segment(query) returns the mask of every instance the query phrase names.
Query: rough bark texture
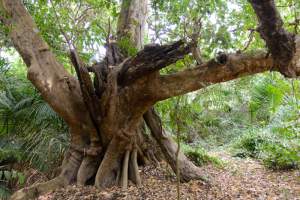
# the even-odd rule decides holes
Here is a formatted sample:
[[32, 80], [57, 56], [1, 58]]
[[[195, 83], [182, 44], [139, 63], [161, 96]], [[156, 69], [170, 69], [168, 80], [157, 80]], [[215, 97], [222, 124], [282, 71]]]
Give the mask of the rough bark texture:
[[283, 22], [277, 9], [274, 0], [249, 0], [258, 18], [259, 22], [259, 27], [258, 29], [262, 38], [265, 40], [267, 46], [271, 53], [274, 60], [274, 67], [279, 69], [282, 74], [288, 77], [296, 77], [295, 69], [292, 67], [291, 62], [294, 56], [296, 50], [295, 46], [294, 35], [286, 31], [283, 27]]
[[[194, 68], [184, 70], [173, 74], [167, 75], [161, 75], [152, 83], [156, 85], [155, 99], [159, 100], [163, 100], [171, 97], [180, 95], [200, 89], [208, 86], [209, 85], [229, 81], [243, 76], [252, 75], [263, 72], [272, 70], [276, 71], [280, 69], [273, 69], [273, 67], [275, 60], [272, 58], [266, 56], [268, 52], [255, 52], [257, 53], [245, 54], [222, 54], [222, 56], [200, 65]], [[296, 50], [292, 60], [291, 59], [290, 65], [293, 69], [296, 76], [300, 76], [300, 36], [295, 37]]]
[[144, 35], [144, 30], [145, 22], [147, 14], [147, 4], [148, 0], [123, 0], [122, 5], [120, 16], [118, 23], [118, 28], [117, 32], [118, 40], [128, 39], [132, 42], [132, 46], [138, 49], [142, 49], [143, 45]]
[[[22, 57], [28, 68], [28, 77], [49, 104], [66, 122], [70, 128], [71, 142], [70, 148], [65, 157], [59, 177], [47, 183], [35, 185], [29, 188], [21, 190], [14, 195], [11, 199], [31, 199], [45, 192], [76, 182], [82, 185], [93, 179], [96, 186], [100, 188], [109, 187], [120, 183], [126, 189], [129, 178], [138, 185], [142, 183], [138, 173], [138, 160], [143, 160], [145, 164], [148, 160], [158, 161], [154, 153], [147, 149], [149, 141], [145, 136], [141, 128], [144, 120], [151, 131], [153, 137], [162, 151], [167, 161], [175, 172], [176, 168], [176, 154], [177, 146], [171, 138], [164, 135], [159, 118], [151, 107], [158, 101], [200, 89], [208, 85], [274, 69], [286, 75], [296, 76], [300, 75], [300, 36], [290, 37], [284, 30], [278, 14], [274, 7], [274, 1], [264, 1], [262, 6], [260, 1], [251, 1], [263, 27], [261, 33], [272, 53], [272, 58], [268, 58], [265, 53], [243, 54], [222, 54], [215, 59], [201, 64], [194, 68], [167, 75], [160, 75], [159, 70], [173, 63], [187, 55], [191, 50], [190, 46], [181, 41], [168, 45], [160, 46], [156, 45], [147, 46], [142, 50], [143, 27], [145, 22], [147, 0], [124, 0], [118, 25], [118, 40], [114, 43], [107, 44], [107, 53], [104, 60], [92, 67], [86, 67], [81, 61], [76, 50], [71, 55], [72, 62], [76, 70], [78, 79], [70, 75], [57, 60], [41, 37], [35, 24], [20, 0], [0, 0], [2, 14], [1, 19], [10, 30], [9, 35], [15, 47]], [[187, 181], [193, 179], [205, 179], [197, 167], [186, 158], [183, 153], [179, 153], [179, 166], [181, 179]], [[119, 42], [128, 38], [136, 49], [140, 50], [135, 56], [127, 58], [118, 46]], [[280, 46], [278, 56], [274, 50], [274, 39], [268, 32], [272, 30], [282, 45], [286, 41], [288, 47]], [[262, 12], [267, 8], [272, 9], [267, 14], [270, 18], [276, 16], [271, 22], [264, 18]], [[89, 71], [96, 75], [93, 83], [90, 77]]]
[[121, 85], [125, 85], [131, 83], [137, 79], [145, 76], [161, 69], [181, 59], [190, 52], [190, 45], [186, 45], [183, 41], [179, 41], [172, 44], [160, 46], [161, 45], [151, 45], [147, 46], [136, 55], [132, 58], [127, 60], [124, 64], [119, 74], [118, 80]]

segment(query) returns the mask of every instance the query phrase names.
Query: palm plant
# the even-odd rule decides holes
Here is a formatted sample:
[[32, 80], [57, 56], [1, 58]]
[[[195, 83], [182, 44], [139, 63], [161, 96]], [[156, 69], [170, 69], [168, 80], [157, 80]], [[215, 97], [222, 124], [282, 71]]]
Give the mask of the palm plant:
[[294, 88], [300, 86], [298, 81], [291, 83], [277, 74], [271, 73], [260, 77], [250, 92], [251, 98], [249, 104], [252, 120], [252, 124], [249, 130], [247, 130], [233, 142], [233, 146], [238, 149], [238, 154], [243, 155], [247, 155], [261, 159], [269, 167], [275, 169], [279, 169], [300, 168], [300, 146], [299, 129], [300, 125], [299, 120], [300, 112], [299, 114], [300, 102], [299, 96]]
[[1, 85], [0, 90], [0, 136], [9, 141], [6, 145], [2, 145], [2, 149], [7, 147], [13, 143], [18, 145], [13, 145], [16, 151], [22, 150], [25, 160], [38, 169], [43, 170], [51, 169], [55, 163], [51, 163], [54, 161], [59, 161], [59, 159], [51, 159], [47, 160], [43, 159], [52, 154], [51, 158], [55, 157], [60, 158], [64, 151], [68, 143], [67, 136], [67, 127], [61, 118], [51, 109], [49, 105], [45, 103], [39, 94], [35, 91], [31, 85], [25, 78], [15, 77], [12, 75], [13, 69], [0, 74]]
[[45, 103], [37, 91], [35, 91], [24, 75], [17, 74], [13, 66], [9, 66], [4, 60], [0, 60], [0, 139], [0, 199], [6, 199], [10, 193], [10, 186], [24, 182], [24, 175], [20, 172], [18, 172], [11, 168], [11, 164], [17, 162], [20, 164], [25, 163], [30, 166], [42, 171], [49, 172], [57, 166], [68, 144], [67, 128], [63, 120], [51, 109], [49, 105]]

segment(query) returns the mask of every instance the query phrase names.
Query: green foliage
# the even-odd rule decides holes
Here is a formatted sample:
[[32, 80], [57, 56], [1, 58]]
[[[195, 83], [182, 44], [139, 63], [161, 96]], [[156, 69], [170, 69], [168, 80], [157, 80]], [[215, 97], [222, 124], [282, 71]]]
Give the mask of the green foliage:
[[[180, 111], [183, 134], [182, 138], [184, 142], [203, 146], [207, 149], [229, 145], [233, 141], [235, 148], [239, 149], [240, 156], [250, 156], [263, 160], [267, 166], [280, 169], [294, 167], [300, 157], [298, 146], [291, 141], [299, 141], [299, 126], [297, 122], [299, 117], [299, 93], [299, 80], [292, 84], [277, 73], [267, 73], [251, 77], [247, 77], [227, 83], [215, 85], [183, 97], [180, 105], [176, 107], [176, 99], [170, 99], [158, 104], [157, 107], [165, 123], [165, 128], [174, 134], [176, 130], [176, 123], [172, 118], [172, 113]], [[224, 49], [243, 49], [249, 38], [249, 30], [256, 27], [255, 15], [248, 2], [240, 1], [233, 5], [225, 1], [181, 1], [172, 0], [168, 1], [153, 1], [152, 6], [154, 10], [153, 27], [157, 37], [161, 32], [160, 41], [166, 41], [179, 37], [187, 37], [192, 31], [190, 23], [200, 15], [195, 14], [200, 9], [202, 14], [202, 26], [206, 28], [201, 30], [201, 38], [198, 42], [204, 58], [212, 58], [217, 51]], [[284, 21], [293, 20], [299, 3], [279, 7], [284, 14]], [[263, 48], [264, 44], [255, 32], [254, 37], [248, 48], [249, 54], [254, 49]], [[167, 74], [182, 70], [182, 66], [179, 62], [162, 71]], [[182, 61], [184, 68], [194, 63], [185, 63]], [[285, 4], [285, 1], [281, 1], [277, 4]], [[166, 28], [168, 36], [164, 37]], [[231, 10], [229, 15], [223, 14]], [[260, 134], [256, 132], [261, 132], [269, 134]], [[222, 9], [228, 10], [222, 13]], [[232, 35], [230, 30], [234, 30]]]
[[6, 59], [0, 59], [0, 136], [0, 199], [8, 199], [11, 193], [11, 188], [22, 187], [26, 178], [23, 173], [11, 168], [15, 162], [20, 166], [24, 163], [39, 170], [51, 172], [51, 170], [58, 166], [65, 149], [68, 143], [67, 127], [60, 117], [51, 109], [49, 105], [45, 103], [26, 78], [24, 71], [24, 66], [17, 60], [9, 66]]
[[252, 120], [256, 119], [268, 123], [273, 113], [275, 113], [278, 108], [283, 102], [285, 96], [291, 92], [291, 88], [289, 83], [280, 77], [278, 74], [273, 73], [265, 77], [255, 84], [251, 92], [250, 109]]
[[131, 39], [127, 37], [123, 37], [119, 42], [118, 40], [118, 45], [123, 53], [128, 56], [132, 56], [136, 55], [138, 51], [137, 48], [136, 49], [132, 43]]
[[273, 169], [283, 169], [300, 168], [300, 145], [299, 130], [300, 124], [298, 120], [299, 116], [299, 94], [296, 92], [299, 85], [298, 81], [289, 82], [277, 74], [271, 74], [264, 77], [256, 83], [251, 92], [251, 99], [249, 105], [252, 118], [252, 124], [257, 124], [249, 129], [234, 141], [232, 146], [238, 156], [250, 156], [256, 158], [261, 159], [266, 166]]
[[39, 94], [34, 89], [30, 83], [26, 79], [24, 74], [20, 73], [17, 77], [13, 75], [18, 74], [13, 65], [9, 69], [0, 75], [0, 135], [1, 139], [0, 148], [0, 163], [5, 160], [12, 162], [23, 161], [21, 162], [28, 161], [31, 166], [41, 170], [49, 170], [58, 165], [65, 149], [68, 143], [67, 127], [61, 118], [51, 109], [49, 105], [44, 102]]
[[23, 185], [25, 182], [25, 177], [23, 173], [13, 170], [9, 171], [11, 170], [3, 170], [1, 171], [0, 172], [0, 180], [3, 180], [7, 182], [17, 181], [19, 183], [17, 184]]
[[[15, 148], [10, 147], [9, 148], [6, 144], [4, 148], [2, 147], [4, 146], [2, 142], [0, 143], [2, 143], [0, 149], [0, 166], [3, 163], [10, 163], [17, 162], [21, 161], [22, 156], [19, 150]], [[4, 141], [7, 142], [9, 141]]]
[[0, 199], [6, 200], [7, 198], [8, 200], [11, 194], [11, 192], [6, 188], [8, 187], [2, 186], [0, 184]]
[[272, 143], [266, 144], [261, 147], [262, 152], [260, 156], [266, 166], [272, 169], [279, 170], [284, 170], [291, 169], [300, 168], [300, 154], [299, 156], [300, 148], [299, 141], [298, 139], [298, 144], [294, 144], [291, 142], [285, 144], [281, 142], [276, 143]]
[[268, 168], [282, 170], [291, 169], [300, 167], [300, 154], [299, 156], [300, 148], [300, 142], [299, 138], [295, 140], [289, 140], [285, 138], [277, 133], [271, 132], [267, 132], [267, 130], [260, 130], [256, 129], [244, 134], [233, 142], [232, 146], [234, 149], [233, 151], [236, 156], [243, 157], [249, 156], [255, 158], [261, 159]]
[[13, 170], [1, 170], [0, 168], [0, 199], [8, 199], [11, 194], [10, 188], [13, 184], [15, 186], [17, 185], [21, 187], [24, 185], [25, 181], [25, 177], [23, 173]]
[[263, 134], [257, 134], [258, 129], [253, 129], [255, 130], [250, 130], [234, 140], [232, 144], [233, 147], [239, 150], [238, 151], [236, 154], [236, 156], [243, 157], [247, 157], [247, 156], [251, 157], [256, 158], [258, 157], [261, 149], [261, 146], [264, 144], [268, 144], [268, 139], [270, 139]]
[[217, 167], [221, 167], [220, 168], [224, 167], [224, 162], [222, 161], [218, 158], [210, 155], [201, 147], [200, 146], [196, 147], [192, 147], [187, 145], [183, 145], [183, 151], [187, 157], [193, 161], [197, 166], [202, 166], [206, 164], [212, 164]]
[[176, 133], [176, 123], [172, 118], [173, 112], [179, 112], [182, 129], [182, 141], [190, 145], [197, 146], [201, 146], [207, 149], [212, 149], [228, 147], [232, 149], [234, 155], [242, 157], [251, 157], [261, 160], [267, 167], [275, 169], [287, 169], [299, 167], [299, 144], [300, 146], [299, 135], [300, 128], [299, 119], [299, 81], [293, 81], [287, 80], [277, 73], [266, 73], [250, 77], [246, 77], [241, 79], [226, 83], [210, 86], [198, 92], [182, 97], [180, 103], [176, 106], [176, 98], [159, 103], [157, 107], [165, 123], [164, 124], [170, 133]]
[[[176, 109], [174, 105], [175, 98], [164, 101], [158, 104], [157, 108], [161, 115], [165, 123], [164, 124], [169, 131], [172, 132], [176, 131], [173, 120], [171, 118], [172, 113], [176, 110], [182, 110], [180, 115], [184, 130], [183, 138], [185, 142], [200, 144], [207, 149], [218, 147], [230, 142], [237, 134], [249, 124], [250, 115], [248, 113], [245, 103], [249, 98], [246, 93], [250, 80], [252, 79], [246, 78], [233, 82], [211, 86], [197, 92], [181, 97], [183, 99]], [[241, 110], [246, 110], [242, 112]]]
[[[152, 2], [153, 13], [150, 17], [149, 21], [151, 30], [153, 30], [153, 40], [157, 42], [165, 42], [181, 38], [185, 38], [189, 39], [195, 30], [195, 22], [201, 19], [200, 37], [198, 41], [203, 58], [207, 59], [215, 56], [218, 51], [231, 51], [235, 49], [243, 49], [249, 39], [250, 29], [254, 29], [257, 25], [254, 19], [255, 15], [249, 3], [245, 1], [218, 1], [212, 0], [206, 1], [184, 0], [169, 0], [165, 1], [157, 0]], [[248, 48], [250, 50], [256, 48], [263, 48], [264, 44], [260, 38], [259, 34], [254, 33], [254, 39]]]
[[[70, 64], [68, 57], [69, 57], [69, 49], [68, 42], [74, 44], [79, 52], [82, 59], [86, 62], [91, 62], [98, 52], [100, 46], [104, 45], [107, 37], [109, 33], [115, 35], [116, 31], [117, 18], [120, 10], [120, 4], [115, 0], [67, 0], [51, 1], [29, 0], [23, 0], [24, 4], [34, 19], [39, 29], [41, 34], [61, 62], [68, 68]], [[72, 68], [69, 69], [72, 73]]]

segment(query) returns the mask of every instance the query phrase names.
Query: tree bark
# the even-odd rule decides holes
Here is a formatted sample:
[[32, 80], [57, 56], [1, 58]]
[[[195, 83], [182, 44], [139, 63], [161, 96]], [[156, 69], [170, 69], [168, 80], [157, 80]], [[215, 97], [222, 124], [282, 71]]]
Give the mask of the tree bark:
[[[145, 28], [144, 30], [145, 24], [145, 22], [147, 14], [147, 6], [148, 0], [123, 0], [122, 5], [121, 11], [118, 23], [117, 34], [119, 42], [120, 41], [125, 39], [129, 39], [132, 46], [133, 47], [139, 50], [142, 49], [143, 45], [144, 36]], [[125, 52], [126, 54], [129, 52]]]
[[122, 85], [126, 85], [131, 84], [137, 79], [142, 78], [148, 75], [172, 64], [181, 59], [191, 51], [190, 45], [185, 45], [184, 41], [181, 40], [169, 45], [163, 45], [147, 46], [142, 50], [135, 56], [129, 59], [124, 63], [121, 71], [118, 76], [118, 82]]
[[[273, 68], [273, 66], [276, 61], [272, 58], [266, 56], [268, 52], [260, 52], [259, 51], [249, 54], [224, 54], [219, 58], [213, 59], [194, 68], [187, 69], [173, 74], [166, 75], [162, 75], [152, 82], [154, 90], [152, 93], [157, 101], [160, 101], [171, 97], [185, 94], [189, 92], [195, 91], [213, 84], [224, 82], [236, 79], [241, 77], [273, 70], [281, 72], [279, 68]], [[289, 65], [293, 70], [294, 74], [299, 77], [300, 73], [300, 36], [295, 36], [295, 53]]]
[[259, 0], [249, 0], [258, 18], [259, 24], [258, 30], [261, 36], [265, 41], [268, 48], [272, 55], [274, 62], [272, 67], [276, 68], [284, 75], [288, 77], [296, 77], [296, 73], [291, 63], [292, 60], [296, 51], [296, 46], [294, 38], [294, 35], [286, 31], [283, 26], [283, 22], [277, 9], [274, 0], [267, 0], [263, 1]]

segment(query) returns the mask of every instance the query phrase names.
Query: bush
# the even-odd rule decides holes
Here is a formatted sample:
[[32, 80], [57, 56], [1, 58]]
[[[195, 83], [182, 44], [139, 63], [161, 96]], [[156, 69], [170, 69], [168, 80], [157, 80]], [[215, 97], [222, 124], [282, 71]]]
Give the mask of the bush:
[[232, 144], [234, 156], [243, 157], [249, 157], [256, 158], [259, 156], [261, 145], [265, 143], [268, 143], [268, 138], [265, 136], [267, 135], [259, 134], [256, 133], [260, 130], [248, 130], [247, 132], [243, 134], [239, 137], [234, 140]]
[[0, 170], [0, 199], [8, 199], [11, 194], [11, 188], [14, 187], [19, 186], [23, 186], [25, 182], [25, 178], [24, 173], [13, 170]]
[[191, 160], [198, 166], [202, 166], [206, 164], [212, 164], [217, 167], [223, 167], [224, 163], [218, 158], [213, 156], [211, 156], [201, 147], [193, 147], [186, 145], [183, 146], [183, 151], [187, 157]]
[[16, 143], [9, 140], [3, 139], [0, 143], [0, 199], [8, 199], [11, 194], [11, 190], [16, 187], [21, 186], [24, 184], [25, 178], [24, 174], [18, 171], [11, 169], [14, 163], [20, 162], [22, 160], [23, 156], [21, 152], [20, 151], [20, 146]]
[[[64, 122], [33, 88], [29, 81], [25, 79], [25, 76], [15, 76], [15, 70], [12, 68], [4, 73], [0, 73], [0, 158], [0, 165], [1, 163], [1, 157], [6, 156], [8, 160], [16, 160], [13, 156], [18, 156], [18, 159], [28, 163], [32, 167], [45, 172], [51, 172], [60, 162], [69, 141], [68, 138], [68, 128]], [[14, 153], [17, 151], [23, 153]], [[12, 149], [14, 152], [10, 153]]]
[[273, 132], [269, 129], [257, 129], [256, 131], [254, 130], [248, 132], [244, 134], [233, 142], [232, 146], [234, 155], [241, 157], [251, 157], [256, 158], [262, 160], [265, 166], [271, 169], [280, 170], [292, 169], [296, 169], [300, 167], [300, 140], [296, 138], [294, 140], [288, 139], [283, 135], [281, 135], [277, 132]]
[[262, 152], [260, 157], [263, 161], [263, 162], [268, 168], [276, 170], [281, 170], [296, 169], [300, 167], [300, 149], [298, 144], [298, 147], [292, 146], [284, 146], [281, 144], [274, 144], [270, 143], [272, 144], [266, 144], [262, 146]]
[[7, 187], [0, 184], [0, 199], [4, 199], [3, 200], [9, 199], [9, 198], [11, 194], [11, 193]]
[[10, 149], [8, 148], [2, 149], [0, 146], [0, 165], [1, 167], [2, 163], [13, 163], [21, 160], [21, 154], [18, 150], [14, 149]]

